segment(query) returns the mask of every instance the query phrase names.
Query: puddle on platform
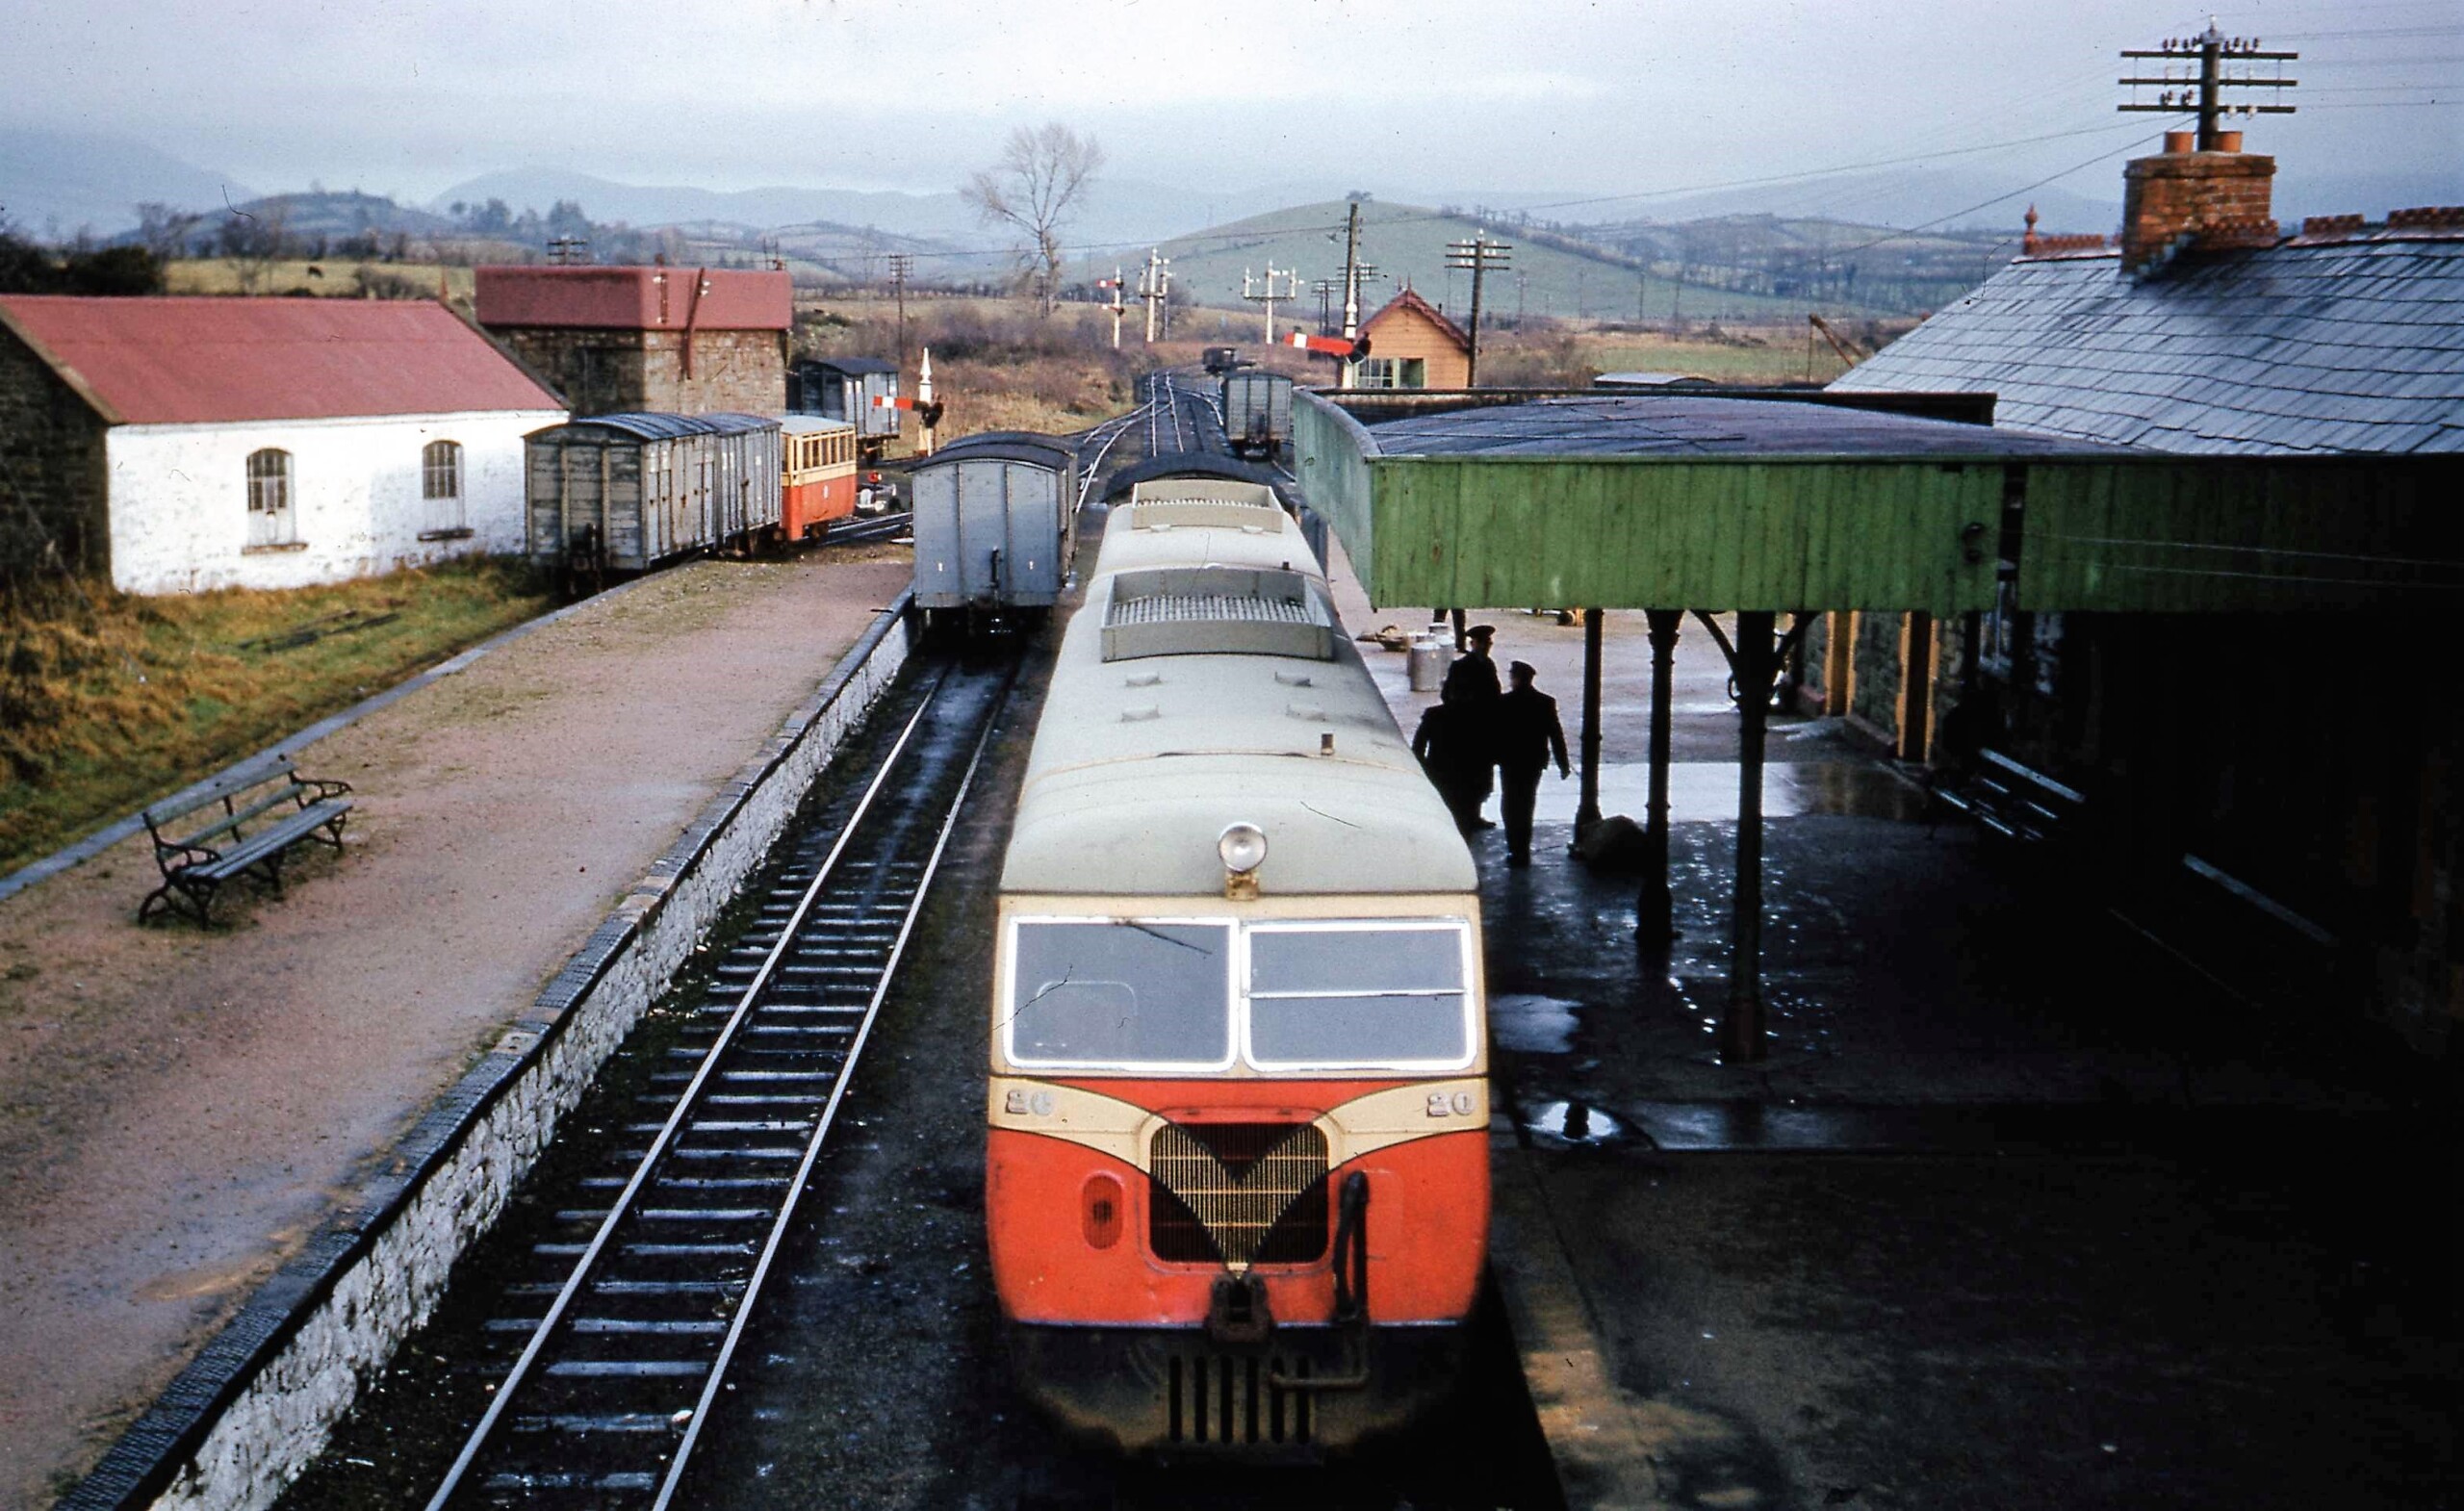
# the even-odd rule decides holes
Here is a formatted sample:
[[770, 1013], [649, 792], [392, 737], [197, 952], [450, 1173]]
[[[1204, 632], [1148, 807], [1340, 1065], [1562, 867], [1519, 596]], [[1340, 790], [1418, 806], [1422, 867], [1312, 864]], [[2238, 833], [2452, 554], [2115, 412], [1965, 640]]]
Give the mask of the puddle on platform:
[[1509, 994], [1489, 998], [1489, 1015], [1493, 1039], [1499, 1048], [1532, 1054], [1563, 1054], [1572, 1052], [1572, 1037], [1580, 1023], [1576, 1014], [1581, 1005], [1565, 999], [1530, 994]]
[[1557, 1146], [1598, 1146], [1620, 1137], [1625, 1131], [1613, 1117], [1581, 1102], [1554, 1101], [1539, 1104], [1524, 1125], [1543, 1144]]
[[[1921, 822], [1925, 815], [1925, 798], [1913, 784], [1885, 768], [1851, 761], [1766, 765], [1763, 785], [1763, 808], [1767, 819], [1810, 815], [1867, 817], [1903, 822]], [[1739, 766], [1732, 762], [1679, 762], [1670, 767], [1670, 803], [1673, 822], [1733, 822], [1737, 816]], [[1649, 783], [1648, 763], [1605, 763], [1601, 770], [1601, 805], [1604, 812], [1624, 812], [1639, 821], [1647, 810]], [[1544, 816], [1553, 784], [1543, 783]], [[1564, 803], [1570, 823], [1574, 798], [1569, 792]]]

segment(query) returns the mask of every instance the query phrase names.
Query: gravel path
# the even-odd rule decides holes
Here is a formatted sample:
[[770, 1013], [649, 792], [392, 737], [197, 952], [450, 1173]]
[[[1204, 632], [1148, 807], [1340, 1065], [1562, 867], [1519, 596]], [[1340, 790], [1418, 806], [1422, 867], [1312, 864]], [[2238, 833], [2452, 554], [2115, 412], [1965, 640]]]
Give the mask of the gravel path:
[[296, 754], [308, 774], [348, 780], [358, 791], [347, 851], [296, 864], [289, 897], [232, 896], [211, 935], [182, 922], [139, 929], [133, 915], [157, 875], [141, 837], [0, 905], [0, 1504], [39, 1504], [80, 1472], [313, 1227], [331, 1202], [522, 1010], [618, 899], [820, 679], [911, 573], [903, 549], [869, 548], [771, 564], [705, 563], [680, 569], [576, 613]]

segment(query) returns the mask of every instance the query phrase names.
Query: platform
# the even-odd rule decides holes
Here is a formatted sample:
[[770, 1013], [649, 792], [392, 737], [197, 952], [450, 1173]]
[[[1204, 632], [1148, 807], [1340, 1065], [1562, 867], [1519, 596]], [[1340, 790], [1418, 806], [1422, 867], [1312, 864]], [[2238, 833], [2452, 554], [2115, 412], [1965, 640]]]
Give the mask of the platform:
[[[2456, 1249], [2444, 1206], [2457, 1165], [2415, 1062], [2363, 1021], [2282, 1012], [2196, 974], [2085, 887], [2047, 886], [2042, 857], [1987, 842], [1957, 814], [1928, 814], [1921, 774], [1838, 721], [1773, 716], [1766, 783], [1766, 1061], [1725, 1066], [1715, 1048], [1727, 980], [1739, 727], [1718, 648], [1688, 619], [1676, 656], [1671, 876], [1678, 937], [1642, 949], [1633, 935], [1636, 878], [1595, 876], [1569, 853], [1578, 782], [1543, 777], [1529, 869], [1507, 869], [1502, 829], [1473, 838], [1482, 879], [1497, 1085], [1492, 1261], [1570, 1506], [2054, 1504], [2406, 1505], [2434, 1499], [2458, 1437], [2445, 1393], [2464, 1361], [2447, 1294]], [[1602, 810], [1643, 818], [1650, 662], [1640, 612], [1605, 616]], [[1529, 661], [1578, 744], [1583, 630], [1550, 614], [1485, 610], [1498, 662]], [[1406, 731], [1436, 695], [1409, 691], [1405, 655], [1363, 650]], [[1373, 609], [1347, 576], [1337, 604], [1351, 631], [1428, 627], [1426, 609]]]
[[85, 1467], [309, 1234], [336, 1199], [498, 1037], [670, 845], [817, 686], [910, 576], [903, 553], [880, 548], [762, 564], [703, 562], [639, 580], [475, 657], [470, 664], [294, 753], [305, 772], [350, 781], [358, 798], [345, 852], [297, 864], [287, 897], [235, 896], [223, 930], [135, 925], [136, 905], [156, 879], [141, 834], [0, 903], [0, 1503], [41, 1504]]

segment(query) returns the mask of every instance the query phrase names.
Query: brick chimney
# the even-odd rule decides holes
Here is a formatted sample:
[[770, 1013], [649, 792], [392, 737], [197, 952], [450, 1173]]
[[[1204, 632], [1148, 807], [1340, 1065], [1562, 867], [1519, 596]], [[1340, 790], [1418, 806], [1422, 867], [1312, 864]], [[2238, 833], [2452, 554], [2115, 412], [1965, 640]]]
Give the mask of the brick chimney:
[[2127, 164], [2120, 267], [2126, 275], [2153, 273], [2183, 250], [2272, 245], [2279, 232], [2271, 213], [2274, 158], [2241, 152], [2242, 135], [2238, 130], [2218, 132], [2216, 150], [2196, 151], [2194, 132], [2168, 131], [2163, 153]]

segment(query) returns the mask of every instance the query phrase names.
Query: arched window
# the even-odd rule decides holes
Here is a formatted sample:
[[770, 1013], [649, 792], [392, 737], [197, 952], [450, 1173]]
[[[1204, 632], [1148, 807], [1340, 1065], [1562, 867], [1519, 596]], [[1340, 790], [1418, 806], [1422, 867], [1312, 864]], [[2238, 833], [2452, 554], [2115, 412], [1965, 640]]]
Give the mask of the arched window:
[[426, 510], [421, 532], [424, 540], [467, 535], [464, 508], [462, 469], [463, 448], [456, 441], [439, 440], [426, 444], [423, 450], [423, 478], [422, 497]]
[[250, 549], [271, 549], [297, 543], [291, 487], [291, 458], [289, 452], [276, 448], [264, 448], [249, 454], [246, 464], [248, 534], [246, 543]]

